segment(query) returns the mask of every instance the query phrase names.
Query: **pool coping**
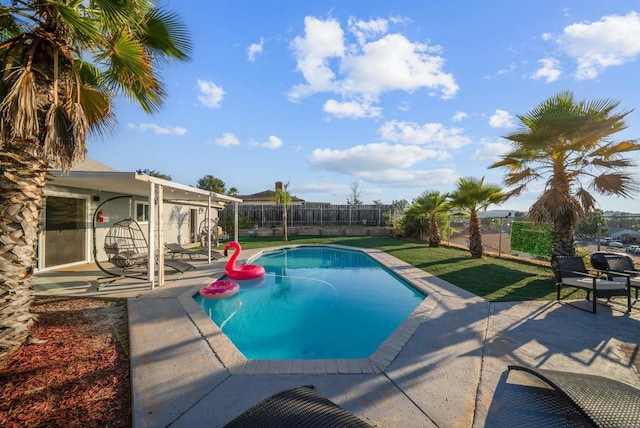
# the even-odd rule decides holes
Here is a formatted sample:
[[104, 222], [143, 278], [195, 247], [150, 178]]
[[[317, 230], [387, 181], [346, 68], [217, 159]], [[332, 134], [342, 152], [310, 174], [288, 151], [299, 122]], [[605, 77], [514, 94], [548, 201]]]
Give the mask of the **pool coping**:
[[[429, 298], [435, 291], [432, 285], [424, 280], [425, 272], [410, 265], [397, 266], [398, 259], [380, 250], [345, 246], [337, 244], [297, 244], [263, 248], [254, 252], [247, 258], [242, 258], [249, 262], [266, 252], [288, 248], [311, 247], [327, 247], [345, 250], [362, 252], [370, 256], [384, 267], [423, 293], [426, 297], [408, 316], [378, 347], [368, 358], [350, 359], [345, 358], [333, 359], [299, 359], [275, 360], [247, 359], [242, 353], [201, 308], [194, 299], [200, 289], [212, 280], [209, 278], [178, 296], [178, 300], [187, 314], [222, 364], [232, 374], [254, 375], [275, 374], [355, 374], [382, 373], [387, 369], [429, 314], [437, 305], [437, 298]], [[214, 278], [219, 279], [225, 276], [223, 272]]]

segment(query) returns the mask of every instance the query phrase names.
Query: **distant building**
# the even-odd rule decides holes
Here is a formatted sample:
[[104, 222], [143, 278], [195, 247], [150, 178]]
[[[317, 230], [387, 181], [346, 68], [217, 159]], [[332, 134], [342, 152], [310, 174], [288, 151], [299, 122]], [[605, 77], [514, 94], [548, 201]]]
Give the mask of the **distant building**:
[[[275, 183], [275, 190], [267, 190], [253, 194], [247, 195], [236, 195], [236, 197], [244, 201], [238, 205], [276, 205], [275, 196], [276, 190], [283, 190], [283, 183], [279, 181]], [[291, 201], [290, 205], [305, 205], [306, 201], [291, 194]]]

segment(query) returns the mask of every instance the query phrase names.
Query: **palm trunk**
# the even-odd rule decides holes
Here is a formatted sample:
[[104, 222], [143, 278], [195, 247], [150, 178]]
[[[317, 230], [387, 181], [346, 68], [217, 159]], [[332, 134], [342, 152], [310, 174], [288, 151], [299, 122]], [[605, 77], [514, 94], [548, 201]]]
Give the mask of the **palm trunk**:
[[287, 209], [288, 208], [284, 207], [283, 212], [283, 239], [285, 242], [288, 241], [288, 235], [287, 216]]
[[0, 153], [0, 361], [4, 360], [27, 339], [31, 327], [35, 321], [35, 316], [29, 312], [34, 296], [34, 291], [31, 286], [31, 277], [34, 271], [38, 234], [38, 223], [42, 210], [46, 177], [46, 164], [15, 146], [7, 144]]
[[441, 236], [439, 232], [438, 224], [437, 219], [435, 215], [430, 217], [429, 224], [429, 232], [428, 243], [429, 247], [438, 247], [441, 242]]
[[575, 252], [574, 239], [573, 240], [575, 226], [572, 218], [568, 215], [555, 221], [553, 227], [553, 238], [552, 261], [558, 256], [574, 256]]
[[481, 258], [483, 254], [483, 249], [480, 225], [479, 219], [476, 212], [472, 211], [470, 216], [469, 233], [470, 233], [469, 240], [469, 249], [472, 257], [477, 258]]

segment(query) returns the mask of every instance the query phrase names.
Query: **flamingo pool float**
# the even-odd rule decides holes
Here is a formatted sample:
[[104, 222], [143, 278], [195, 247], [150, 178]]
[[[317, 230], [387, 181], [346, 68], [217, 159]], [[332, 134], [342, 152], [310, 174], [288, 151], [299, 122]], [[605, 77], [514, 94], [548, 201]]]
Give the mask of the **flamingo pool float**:
[[229, 248], [234, 248], [235, 250], [229, 261], [226, 263], [226, 276], [231, 279], [244, 280], [258, 278], [264, 276], [265, 270], [263, 266], [257, 265], [236, 265], [235, 263], [241, 252], [241, 247], [239, 243], [234, 241], [229, 241], [224, 248], [225, 257]]

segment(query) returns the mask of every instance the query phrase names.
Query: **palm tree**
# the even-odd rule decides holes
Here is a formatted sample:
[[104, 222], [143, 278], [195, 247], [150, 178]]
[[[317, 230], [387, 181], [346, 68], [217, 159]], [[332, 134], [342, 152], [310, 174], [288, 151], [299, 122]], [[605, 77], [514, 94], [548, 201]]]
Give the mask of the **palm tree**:
[[638, 190], [636, 181], [626, 169], [634, 164], [631, 159], [623, 157], [626, 153], [640, 149], [637, 140], [614, 142], [609, 137], [627, 127], [623, 119], [633, 110], [615, 112], [619, 102], [609, 100], [585, 101], [575, 101], [572, 92], [562, 92], [544, 101], [524, 116], [518, 116], [521, 122], [521, 129], [505, 138], [512, 142], [513, 150], [489, 168], [505, 167], [509, 170], [504, 181], [507, 186], [514, 186], [508, 196], [520, 195], [526, 188], [528, 184], [540, 180], [545, 180], [545, 186], [536, 202], [532, 205], [528, 214], [533, 223], [551, 223], [553, 240], [552, 260], [558, 255], [575, 255], [574, 236], [579, 220], [588, 218], [596, 204], [592, 191], [605, 195], [614, 195], [629, 197]]
[[480, 224], [478, 213], [481, 210], [486, 210], [489, 205], [495, 204], [499, 204], [505, 200], [505, 196], [501, 191], [501, 187], [497, 185], [484, 184], [484, 177], [479, 179], [472, 177], [460, 178], [457, 189], [450, 196], [451, 204], [455, 207], [461, 208], [470, 216], [469, 229], [469, 249], [472, 257], [479, 258], [483, 255], [483, 248]]
[[427, 218], [429, 224], [428, 243], [429, 247], [438, 247], [441, 242], [441, 237], [439, 229], [438, 220], [440, 214], [449, 210], [448, 194], [442, 194], [437, 191], [425, 191], [413, 201], [407, 212], [407, 216], [413, 217], [417, 219]]
[[85, 156], [87, 133], [101, 134], [115, 128], [115, 119], [112, 109], [113, 96], [121, 95], [136, 101], [150, 114], [162, 106], [165, 93], [156, 71], [158, 63], [173, 59], [187, 60], [190, 44], [188, 33], [176, 14], [154, 7], [150, 0], [94, 0], [80, 1], [16, 0], [9, 6], [0, 5], [0, 158], [0, 311], [0, 360], [5, 358], [27, 338], [35, 317], [29, 312], [33, 296], [31, 284], [38, 234], [38, 224], [43, 206], [43, 190], [48, 169], [57, 168], [66, 171]]
[[289, 184], [288, 182], [281, 187], [277, 187], [274, 193], [274, 201], [278, 204], [282, 204], [283, 208], [283, 213], [282, 217], [283, 223], [283, 240], [288, 242], [288, 237], [287, 214], [288, 210], [291, 203], [291, 196], [288, 190]]

